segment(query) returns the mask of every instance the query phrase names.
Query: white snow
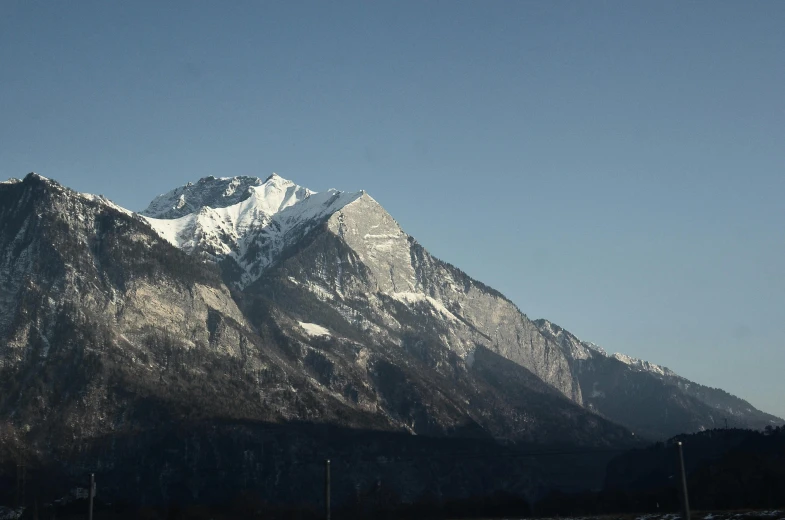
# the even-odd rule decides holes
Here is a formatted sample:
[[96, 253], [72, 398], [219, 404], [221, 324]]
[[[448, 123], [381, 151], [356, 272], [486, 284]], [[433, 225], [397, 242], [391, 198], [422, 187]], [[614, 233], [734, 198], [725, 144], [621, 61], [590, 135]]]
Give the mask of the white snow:
[[310, 336], [331, 336], [330, 330], [318, 324], [303, 322], [298, 322], [301, 328]]
[[674, 375], [672, 371], [665, 367], [639, 359], [631, 357], [621, 353], [616, 353], [612, 355], [612, 357], [623, 363], [641, 370], [661, 375]]
[[210, 176], [201, 179], [195, 183], [189, 183], [156, 197], [141, 214], [152, 218], [178, 218], [197, 211], [201, 208], [207, 206], [216, 208], [229, 206], [238, 203], [249, 195], [249, 188], [263, 183], [259, 178], [246, 176], [217, 178]]
[[[244, 271], [240, 286], [245, 286], [259, 277], [283, 249], [331, 214], [360, 197], [363, 192], [347, 193], [334, 190], [319, 193], [303, 188], [274, 174], [262, 184], [248, 186], [248, 197], [234, 204], [224, 207], [202, 207], [197, 211], [175, 219], [144, 217], [156, 232], [167, 241], [189, 253], [198, 248], [216, 257], [232, 256]], [[230, 181], [224, 193], [236, 189], [240, 183], [236, 179]], [[160, 196], [155, 202], [157, 210], [163, 213], [166, 207]], [[182, 195], [182, 187], [169, 193]], [[221, 179], [224, 183], [229, 179]]]
[[612, 357], [628, 365], [632, 365], [635, 364], [636, 359], [621, 353], [615, 353]]
[[[224, 197], [228, 197], [234, 194], [239, 186], [240, 184], [238, 180], [236, 179], [232, 179], [227, 187], [224, 192]], [[223, 178], [222, 178], [221, 180], [227, 180]]]
[[116, 210], [129, 216], [135, 214], [131, 211], [116, 204], [102, 195], [96, 195], [85, 193], [78, 193], [78, 195], [84, 199], [91, 201], [100, 203], [108, 206]]
[[604, 356], [607, 356], [607, 352], [601, 347], [593, 342], [588, 341], [583, 343], [586, 347], [591, 349], [599, 353]]
[[420, 302], [427, 302], [437, 311], [445, 317], [454, 321], [459, 321], [457, 317], [445, 307], [443, 303], [440, 301], [424, 294], [412, 292], [395, 292], [390, 295], [397, 300], [407, 304], [412, 304]]

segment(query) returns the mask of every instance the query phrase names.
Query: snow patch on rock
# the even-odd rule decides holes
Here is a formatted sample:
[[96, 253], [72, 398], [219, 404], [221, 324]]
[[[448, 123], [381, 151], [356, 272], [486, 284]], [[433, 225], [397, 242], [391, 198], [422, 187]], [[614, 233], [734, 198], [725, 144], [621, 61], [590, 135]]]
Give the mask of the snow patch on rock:
[[303, 322], [298, 322], [301, 328], [310, 336], [316, 336], [314, 337], [323, 336], [331, 336], [330, 330], [318, 324]]
[[412, 292], [397, 292], [390, 294], [393, 298], [401, 302], [409, 305], [422, 302], [427, 302], [431, 306], [439, 313], [446, 318], [453, 321], [460, 321], [455, 315], [446, 308], [442, 302], [424, 294]]
[[640, 370], [649, 372], [663, 376], [667, 375], [672, 376], [676, 375], [671, 370], [665, 367], [639, 359], [631, 357], [621, 353], [614, 353], [611, 357], [627, 365]]

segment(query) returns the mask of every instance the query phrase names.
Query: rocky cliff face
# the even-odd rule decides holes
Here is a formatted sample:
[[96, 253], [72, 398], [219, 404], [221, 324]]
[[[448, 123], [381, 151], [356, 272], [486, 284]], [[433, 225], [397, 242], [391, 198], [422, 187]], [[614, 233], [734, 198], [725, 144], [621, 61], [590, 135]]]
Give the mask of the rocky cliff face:
[[739, 427], [760, 429], [782, 423], [781, 419], [756, 409], [745, 401], [719, 389], [710, 388], [687, 380], [667, 368], [620, 354], [609, 355], [598, 346], [582, 341], [566, 330], [546, 320], [538, 320], [534, 322], [549, 342], [559, 346], [568, 358], [573, 376], [581, 387], [584, 406], [643, 436], [653, 439], [665, 439], [684, 432], [694, 432], [727, 427], [735, 428]]
[[[353, 286], [349, 297], [369, 295], [380, 314], [391, 314], [383, 302], [394, 301], [396, 305], [423, 310], [433, 315], [433, 320], [441, 322], [440, 342], [464, 360], [471, 357], [478, 346], [482, 346], [524, 367], [569, 398], [580, 402], [580, 390], [571, 377], [567, 360], [560, 350], [547, 345], [535, 325], [501, 294], [473, 280], [459, 270], [434, 258], [400, 228], [393, 218], [370, 196], [363, 195], [332, 215], [327, 222], [326, 230], [343, 241], [357, 256], [357, 260], [369, 270], [367, 282]], [[345, 292], [340, 279], [333, 281], [323, 275], [319, 284], [333, 287], [336, 297]]]

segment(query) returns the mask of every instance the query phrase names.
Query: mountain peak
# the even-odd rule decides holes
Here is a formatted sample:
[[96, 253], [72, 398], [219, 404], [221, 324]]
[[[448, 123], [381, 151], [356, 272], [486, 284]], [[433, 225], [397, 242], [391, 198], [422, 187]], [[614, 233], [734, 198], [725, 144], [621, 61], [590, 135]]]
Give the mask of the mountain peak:
[[187, 252], [200, 252], [215, 260], [231, 257], [237, 264], [238, 272], [243, 273], [239, 284], [243, 285], [255, 280], [283, 249], [341, 208], [362, 196], [360, 193], [348, 193], [334, 190], [318, 193], [298, 185], [273, 173], [264, 181], [255, 177], [206, 177], [158, 196], [142, 214], [153, 228], [166, 240]]
[[231, 206], [250, 197], [252, 187], [260, 186], [264, 183], [257, 177], [244, 176], [226, 177], [218, 178], [214, 176], [206, 176], [195, 182], [191, 182], [156, 197], [145, 210], [139, 213], [145, 216], [162, 219], [176, 219], [192, 213], [196, 213], [203, 207], [219, 208]]
[[[233, 206], [250, 198], [263, 199], [262, 205], [267, 212], [282, 208], [314, 193], [274, 173], [262, 181], [259, 177], [245, 176], [221, 177], [210, 176], [204, 177], [195, 182], [191, 182], [156, 197], [145, 210], [139, 213], [145, 216], [158, 219], [175, 219], [198, 212], [204, 207], [216, 209]], [[277, 209], [270, 207], [278, 203]], [[296, 200], [292, 200], [291, 194]]]
[[295, 183], [278, 175], [278, 174], [274, 172], [264, 180], [265, 184], [268, 183], [294, 185]]
[[53, 184], [60, 185], [55, 181], [54, 181], [34, 172], [29, 172], [22, 180], [22, 182], [31, 183], [40, 183]]

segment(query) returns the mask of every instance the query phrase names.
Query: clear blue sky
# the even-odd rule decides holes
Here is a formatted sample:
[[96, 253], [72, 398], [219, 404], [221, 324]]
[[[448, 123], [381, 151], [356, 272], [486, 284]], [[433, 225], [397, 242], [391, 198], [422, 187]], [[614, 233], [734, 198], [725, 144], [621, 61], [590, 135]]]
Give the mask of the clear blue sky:
[[723, 388], [783, 417], [785, 411], [785, 2], [476, 1], [360, 2], [78, 1], [44, 2], [0, 1], [0, 178], [36, 171], [78, 190], [102, 194], [131, 209], [142, 210], [154, 195], [205, 175], [280, 174], [312, 189], [368, 190], [430, 251], [506, 294], [530, 317], [545, 317], [602, 346], [665, 365], [698, 382]]

